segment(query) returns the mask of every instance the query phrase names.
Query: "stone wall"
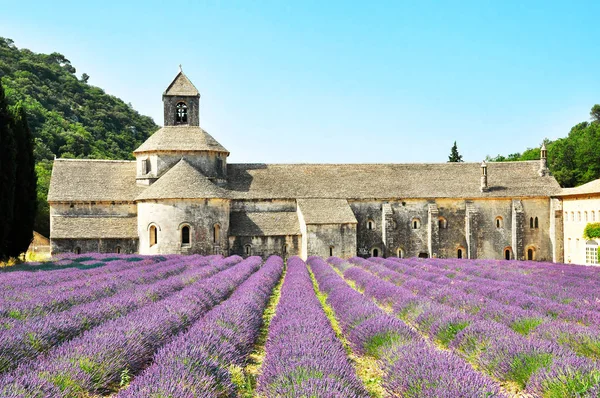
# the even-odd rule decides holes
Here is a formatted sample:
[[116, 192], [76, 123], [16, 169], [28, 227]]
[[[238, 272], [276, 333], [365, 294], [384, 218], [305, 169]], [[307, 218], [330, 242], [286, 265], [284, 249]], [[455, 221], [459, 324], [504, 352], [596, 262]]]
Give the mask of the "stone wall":
[[[174, 200], [146, 201], [138, 203], [138, 232], [140, 240], [140, 254], [200, 254], [204, 255], [215, 254], [229, 255], [228, 241], [230, 202], [222, 199], [201, 199], [199, 200]], [[181, 228], [186, 225], [190, 227], [190, 245], [183, 245], [181, 241]], [[158, 230], [158, 243], [150, 247], [150, 228], [153, 224]], [[220, 233], [216, 243], [213, 238], [213, 229], [216, 223], [220, 226]]]
[[320, 256], [326, 258], [331, 255], [342, 258], [349, 258], [355, 256], [357, 252], [356, 239], [356, 224], [308, 224], [306, 227], [307, 249], [307, 256]]
[[[225, 179], [227, 175], [227, 157], [225, 153], [209, 151], [196, 152], [178, 151], [171, 151], [167, 152], [145, 153], [137, 156], [137, 175], [138, 183], [146, 185], [152, 182], [161, 176], [176, 164], [183, 158], [206, 176], [210, 178], [219, 179]], [[150, 172], [143, 175], [143, 163], [147, 158], [150, 162]]]
[[247, 236], [239, 236], [241, 237], [230, 236], [229, 239], [230, 254], [233, 255], [235, 254], [243, 257], [254, 256], [260, 256], [265, 259], [272, 255], [277, 255], [285, 258], [292, 256], [300, 255], [301, 247], [301, 236], [257, 236], [253, 237]]
[[193, 126], [199, 126], [199, 115], [200, 97], [195, 97], [167, 96], [163, 96], [164, 110], [164, 126], [172, 126], [176, 125], [176, 106], [178, 102], [184, 102], [187, 106], [187, 111], [188, 125]]
[[138, 239], [51, 239], [51, 250], [52, 254], [69, 252], [74, 253], [78, 251], [81, 253], [89, 253], [93, 252], [102, 253], [118, 253], [129, 254], [138, 253]]

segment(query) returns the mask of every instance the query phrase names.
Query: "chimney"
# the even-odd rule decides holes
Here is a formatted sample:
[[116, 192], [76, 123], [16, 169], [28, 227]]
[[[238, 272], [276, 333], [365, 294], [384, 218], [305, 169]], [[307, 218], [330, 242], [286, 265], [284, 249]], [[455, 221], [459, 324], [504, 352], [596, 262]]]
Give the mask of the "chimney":
[[480, 188], [481, 192], [487, 192], [488, 190], [488, 182], [487, 165], [485, 161], [486, 160], [484, 160], [481, 165], [482, 174], [481, 179]]
[[549, 174], [549, 171], [547, 163], [547, 150], [545, 144], [546, 143], [543, 143], [541, 149], [540, 163], [540, 167], [538, 171], [538, 174], [543, 177]]

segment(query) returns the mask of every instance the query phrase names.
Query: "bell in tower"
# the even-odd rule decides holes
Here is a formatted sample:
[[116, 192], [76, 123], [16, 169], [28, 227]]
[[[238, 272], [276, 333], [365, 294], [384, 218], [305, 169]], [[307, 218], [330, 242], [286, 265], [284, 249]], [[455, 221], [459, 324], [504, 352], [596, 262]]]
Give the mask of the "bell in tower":
[[180, 65], [180, 70], [175, 78], [167, 88], [163, 94], [164, 114], [164, 126], [199, 126], [199, 107], [200, 95], [197, 89], [183, 72]]

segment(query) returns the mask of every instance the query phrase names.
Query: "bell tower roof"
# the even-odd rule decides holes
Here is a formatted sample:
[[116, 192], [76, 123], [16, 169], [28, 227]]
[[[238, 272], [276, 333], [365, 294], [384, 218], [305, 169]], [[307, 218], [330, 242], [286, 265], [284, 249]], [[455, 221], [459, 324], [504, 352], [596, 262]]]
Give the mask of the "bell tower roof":
[[164, 92], [163, 96], [200, 96], [200, 94], [196, 88], [186, 75], [183, 72], [180, 64], [180, 71]]

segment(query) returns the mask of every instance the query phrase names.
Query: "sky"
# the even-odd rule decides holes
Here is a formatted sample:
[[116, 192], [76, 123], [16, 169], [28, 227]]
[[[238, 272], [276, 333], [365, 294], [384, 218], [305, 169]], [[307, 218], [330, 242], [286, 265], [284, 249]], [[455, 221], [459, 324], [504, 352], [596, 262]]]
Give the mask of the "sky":
[[371, 163], [446, 162], [454, 140], [465, 161], [479, 162], [487, 155], [508, 154], [539, 146], [544, 138], [555, 139], [566, 136], [573, 125], [588, 120], [591, 107], [600, 101], [599, 1], [362, 1], [116, 1], [0, 1], [0, 36], [13, 39], [17, 47], [45, 53], [58, 52], [66, 55], [79, 74], [88, 73], [91, 83], [118, 97], [162, 125], [162, 93], [177, 73], [179, 64], [201, 93], [200, 125], [231, 152], [229, 162], [300, 163]]

